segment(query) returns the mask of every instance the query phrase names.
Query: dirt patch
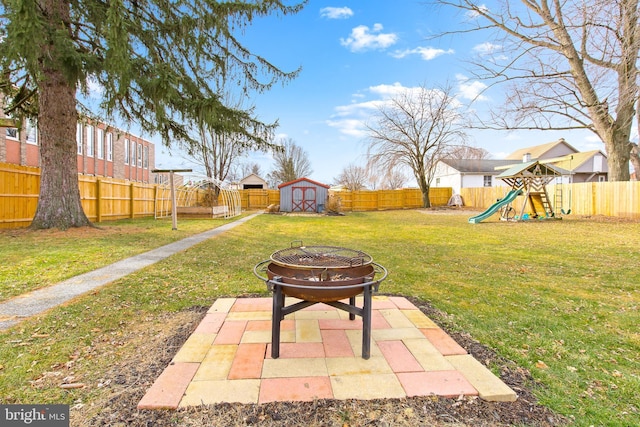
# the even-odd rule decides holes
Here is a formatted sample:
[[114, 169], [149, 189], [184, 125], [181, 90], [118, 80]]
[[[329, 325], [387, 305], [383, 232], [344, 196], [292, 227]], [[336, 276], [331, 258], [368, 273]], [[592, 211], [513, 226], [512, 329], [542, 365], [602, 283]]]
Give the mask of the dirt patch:
[[[465, 398], [453, 399], [433, 397], [422, 397], [399, 399], [355, 400], [321, 400], [310, 402], [277, 402], [259, 405], [230, 403], [187, 408], [174, 411], [162, 410], [137, 410], [136, 405], [199, 323], [207, 309], [202, 307], [195, 308], [156, 320], [154, 328], [144, 325], [138, 330], [127, 333], [132, 341], [129, 345], [137, 349], [134, 355], [116, 364], [101, 376], [102, 391], [91, 402], [71, 407], [71, 425], [76, 426], [283, 426], [408, 426], [423, 425], [456, 427], [471, 426], [506, 426], [515, 425], [538, 426], [557, 426], [567, 424], [566, 420], [537, 403], [531, 391], [537, 386], [527, 371], [500, 357], [465, 334], [448, 331], [453, 338], [478, 360], [487, 365], [499, 366], [501, 379], [519, 394], [518, 401], [511, 403], [486, 402], [478, 398]], [[440, 326], [447, 330], [447, 316], [426, 302], [413, 299], [412, 302]]]

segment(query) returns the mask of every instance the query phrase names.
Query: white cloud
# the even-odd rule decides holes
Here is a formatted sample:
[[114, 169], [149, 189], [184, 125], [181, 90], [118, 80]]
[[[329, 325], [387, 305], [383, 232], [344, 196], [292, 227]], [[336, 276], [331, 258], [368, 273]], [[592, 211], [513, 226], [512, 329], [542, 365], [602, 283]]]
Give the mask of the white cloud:
[[478, 6], [477, 7], [478, 10], [471, 10], [467, 11], [465, 15], [467, 19], [472, 20], [476, 19], [480, 16], [480, 12], [485, 13], [489, 12], [489, 8], [485, 5], [483, 4]]
[[484, 42], [473, 47], [472, 50], [477, 53], [483, 56], [486, 55], [490, 55], [502, 49], [502, 45], [496, 44], [489, 42]]
[[465, 99], [477, 101], [487, 101], [489, 98], [481, 94], [486, 88], [487, 90], [487, 85], [479, 81], [472, 81], [465, 77], [461, 75], [457, 75], [458, 84], [459, 96]]
[[352, 10], [348, 7], [325, 7], [320, 10], [320, 15], [325, 18], [330, 19], [346, 19], [350, 17], [354, 14]]
[[428, 61], [434, 59], [439, 56], [447, 54], [453, 54], [455, 53], [453, 49], [446, 50], [429, 47], [417, 47], [417, 48], [400, 51], [396, 51], [391, 55], [396, 58], [403, 58], [407, 56], [416, 54], [420, 55], [423, 60]]
[[380, 33], [383, 29], [382, 24], [376, 23], [371, 29], [364, 25], [353, 28], [349, 37], [345, 39], [341, 38], [339, 42], [353, 52], [363, 51], [367, 50], [384, 49], [396, 43], [398, 39], [397, 35], [393, 33]]

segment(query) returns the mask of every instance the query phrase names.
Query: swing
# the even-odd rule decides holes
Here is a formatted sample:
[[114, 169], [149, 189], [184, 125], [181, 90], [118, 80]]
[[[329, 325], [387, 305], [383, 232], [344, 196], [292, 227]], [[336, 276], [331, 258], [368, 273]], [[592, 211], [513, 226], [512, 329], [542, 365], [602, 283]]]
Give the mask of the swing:
[[[561, 208], [561, 212], [563, 215], [567, 215], [571, 214], [572, 193], [572, 189], [570, 181], [569, 183], [570, 187], [569, 188], [569, 207], [567, 211], [564, 210], [564, 208]], [[570, 177], [569, 180], [571, 181]]]

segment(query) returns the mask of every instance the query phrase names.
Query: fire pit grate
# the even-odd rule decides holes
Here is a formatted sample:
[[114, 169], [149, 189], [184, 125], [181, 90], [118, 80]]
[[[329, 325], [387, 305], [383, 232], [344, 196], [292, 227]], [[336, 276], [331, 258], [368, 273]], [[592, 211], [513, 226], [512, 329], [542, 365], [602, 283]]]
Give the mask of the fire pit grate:
[[280, 266], [294, 268], [302, 268], [306, 269], [313, 268], [319, 269], [328, 268], [338, 269], [343, 268], [349, 268], [366, 265], [370, 264], [373, 260], [371, 256], [361, 251], [342, 247], [328, 246], [301, 246], [303, 245], [275, 251], [270, 257], [271, 261]]

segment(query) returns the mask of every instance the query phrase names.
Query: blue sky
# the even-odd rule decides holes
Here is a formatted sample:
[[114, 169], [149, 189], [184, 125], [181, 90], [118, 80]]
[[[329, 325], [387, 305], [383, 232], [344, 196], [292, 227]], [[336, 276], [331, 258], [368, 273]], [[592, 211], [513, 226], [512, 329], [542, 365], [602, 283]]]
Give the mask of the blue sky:
[[[302, 66], [301, 76], [283, 86], [277, 83], [269, 92], [257, 95], [251, 101], [255, 106], [258, 117], [266, 122], [279, 121], [276, 138], [290, 138], [308, 153], [313, 171], [309, 178], [328, 184], [332, 184], [344, 167], [351, 163], [364, 165], [367, 145], [364, 123], [371, 120], [374, 104], [400, 89], [423, 85], [429, 87], [451, 83], [461, 103], [468, 103], [483, 86], [482, 82], [472, 80], [465, 60], [486, 50], [488, 40], [481, 39], [478, 34], [457, 35], [439, 39], [429, 38], [446, 29], [461, 28], [463, 18], [450, 10], [433, 8], [423, 1], [395, 0], [337, 1], [312, 0], [299, 14], [283, 17], [274, 16], [258, 19], [247, 28], [242, 38], [251, 51], [264, 57], [282, 70], [290, 71]], [[487, 149], [494, 158], [500, 158], [519, 148], [553, 141], [563, 137], [578, 150], [605, 149], [590, 132], [520, 132], [476, 131], [470, 133], [470, 145]], [[187, 162], [177, 150], [168, 151], [153, 137], [149, 138], [156, 143], [156, 167], [198, 167]], [[475, 106], [481, 110], [499, 106], [501, 92], [493, 88]], [[257, 153], [245, 161], [258, 162], [265, 175], [274, 167], [269, 155]], [[416, 185], [411, 179], [408, 185]]]

